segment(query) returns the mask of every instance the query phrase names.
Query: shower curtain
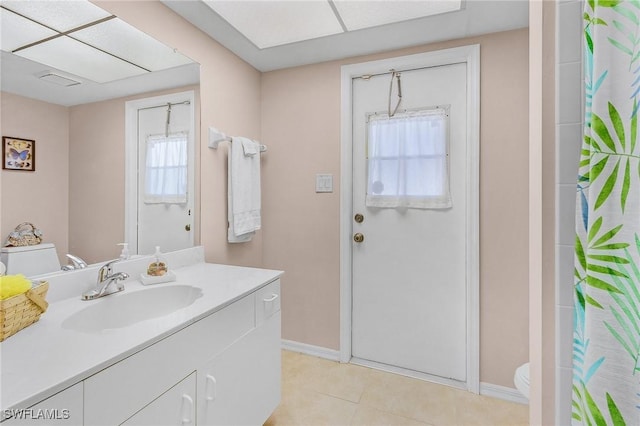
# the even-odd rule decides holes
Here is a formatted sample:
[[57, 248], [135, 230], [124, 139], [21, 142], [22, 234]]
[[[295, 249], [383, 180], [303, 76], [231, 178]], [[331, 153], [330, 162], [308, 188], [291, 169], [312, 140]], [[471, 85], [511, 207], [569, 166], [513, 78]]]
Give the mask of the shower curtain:
[[640, 1], [584, 0], [585, 123], [577, 189], [575, 261], [575, 300], [573, 358], [573, 396], [572, 419], [574, 425], [640, 425], [640, 144], [638, 140], [638, 111], [640, 100]]

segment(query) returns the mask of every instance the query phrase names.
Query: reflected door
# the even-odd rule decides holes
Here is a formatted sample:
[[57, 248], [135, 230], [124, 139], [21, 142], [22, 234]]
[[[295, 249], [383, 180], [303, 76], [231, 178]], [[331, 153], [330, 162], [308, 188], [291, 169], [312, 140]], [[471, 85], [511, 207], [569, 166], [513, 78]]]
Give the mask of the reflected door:
[[174, 103], [169, 112], [167, 106], [138, 109], [138, 209], [137, 228], [138, 254], [153, 254], [156, 246], [160, 246], [163, 252], [172, 251], [192, 247], [194, 242], [194, 135], [190, 133], [194, 123], [193, 110], [189, 104]]

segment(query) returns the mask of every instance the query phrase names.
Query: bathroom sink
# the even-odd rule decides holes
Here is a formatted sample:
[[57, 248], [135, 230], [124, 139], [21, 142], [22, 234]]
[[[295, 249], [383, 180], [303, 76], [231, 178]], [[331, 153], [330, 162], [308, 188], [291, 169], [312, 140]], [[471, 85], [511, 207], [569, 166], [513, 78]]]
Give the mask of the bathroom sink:
[[88, 306], [73, 314], [62, 322], [62, 328], [91, 333], [126, 327], [140, 322], [165, 316], [184, 308], [192, 304], [203, 295], [201, 288], [190, 286], [171, 285], [146, 289], [127, 293], [125, 289], [125, 292], [104, 297], [94, 301], [86, 302]]

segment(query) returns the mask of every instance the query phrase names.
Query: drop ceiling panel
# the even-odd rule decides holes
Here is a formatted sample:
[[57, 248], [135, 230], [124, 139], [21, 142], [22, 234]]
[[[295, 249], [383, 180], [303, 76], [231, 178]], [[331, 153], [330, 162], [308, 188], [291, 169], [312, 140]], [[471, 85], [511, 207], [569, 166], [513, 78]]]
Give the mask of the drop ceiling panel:
[[334, 0], [334, 4], [345, 25], [349, 31], [372, 27], [430, 16], [460, 10], [461, 6], [461, 0], [407, 1], [364, 1], [342, 0]]
[[[227, 21], [218, 14], [202, 0], [187, 1], [181, 0], [159, 0], [164, 4], [196, 26], [259, 70], [267, 71], [404, 48], [419, 45], [495, 32], [526, 28], [528, 24], [528, 16], [529, 2], [516, 0], [463, 0], [464, 7], [459, 11], [409, 20], [353, 31], [349, 31], [296, 43], [272, 47], [267, 49], [259, 49]], [[391, 0], [380, 0], [381, 3], [395, 3]]]
[[144, 70], [65, 36], [62, 36], [15, 53], [25, 58], [36, 61], [99, 83], [103, 83], [146, 73]]
[[1, 50], [9, 52], [20, 47], [24, 46], [39, 40], [53, 36], [56, 32], [20, 16], [14, 13], [4, 9], [0, 9], [0, 19], [1, 27], [0, 34]]
[[179, 53], [119, 19], [113, 19], [70, 34], [74, 38], [141, 66], [151, 71], [157, 71], [187, 64], [192, 62], [189, 58]]
[[342, 26], [336, 17], [329, 3], [325, 1], [243, 1], [209, 0], [205, 3], [259, 48], [262, 49], [326, 36], [343, 32]]
[[89, 2], [85, 0], [63, 1], [5, 1], [0, 2], [2, 6], [43, 24], [58, 31], [63, 32], [103, 18], [111, 15], [110, 14]]

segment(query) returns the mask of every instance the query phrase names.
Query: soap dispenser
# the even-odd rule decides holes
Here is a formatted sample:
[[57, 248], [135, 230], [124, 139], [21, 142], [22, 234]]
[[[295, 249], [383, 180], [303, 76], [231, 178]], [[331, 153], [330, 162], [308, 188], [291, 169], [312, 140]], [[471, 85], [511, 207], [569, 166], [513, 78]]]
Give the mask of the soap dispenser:
[[162, 254], [160, 251], [160, 247], [156, 245], [156, 250], [154, 254], [154, 260], [149, 266], [147, 270], [147, 275], [152, 276], [164, 276], [167, 272], [167, 267]]
[[126, 260], [130, 258], [130, 254], [128, 248], [128, 243], [119, 243], [116, 245], [121, 246], [123, 246], [121, 253], [119, 257], [120, 260]]

